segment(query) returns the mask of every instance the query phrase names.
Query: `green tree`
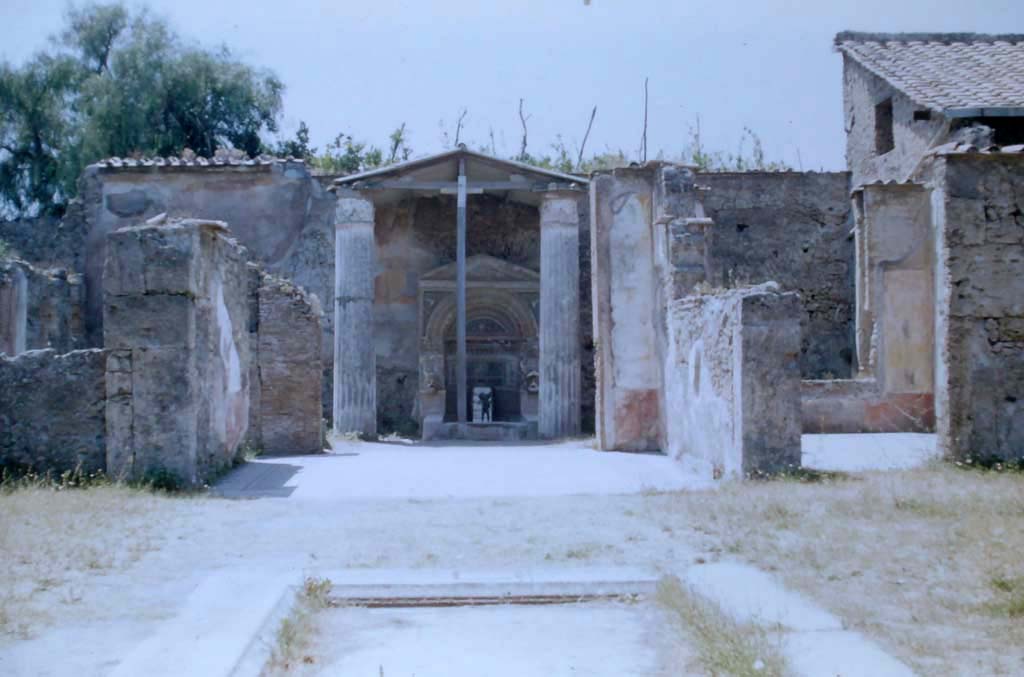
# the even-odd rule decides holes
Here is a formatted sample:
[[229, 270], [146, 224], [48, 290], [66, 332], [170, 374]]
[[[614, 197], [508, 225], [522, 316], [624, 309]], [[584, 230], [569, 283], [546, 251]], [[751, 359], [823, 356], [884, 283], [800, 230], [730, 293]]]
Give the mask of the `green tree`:
[[310, 145], [310, 131], [308, 126], [304, 121], [300, 121], [300, 124], [294, 139], [290, 139], [278, 142], [275, 146], [270, 149], [273, 154], [280, 157], [292, 157], [312, 162], [316, 156], [316, 149]]
[[283, 85], [274, 74], [241, 62], [225, 47], [206, 49], [184, 42], [165, 21], [143, 10], [128, 10], [121, 3], [87, 5], [69, 10], [65, 27], [49, 48], [21, 67], [0, 64], [0, 208], [10, 215], [62, 212], [68, 199], [75, 195], [76, 179], [85, 165], [108, 156], [178, 155], [186, 148], [209, 158], [220, 148], [234, 148], [256, 156], [263, 148], [262, 136], [277, 129]]

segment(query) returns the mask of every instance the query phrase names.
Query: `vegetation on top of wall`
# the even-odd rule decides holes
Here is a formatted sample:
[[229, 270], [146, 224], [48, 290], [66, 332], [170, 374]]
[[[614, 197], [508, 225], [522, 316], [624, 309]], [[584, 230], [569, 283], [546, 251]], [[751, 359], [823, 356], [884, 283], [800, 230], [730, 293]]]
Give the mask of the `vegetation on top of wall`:
[[13, 257], [14, 253], [13, 252], [5, 240], [0, 239], [0, 261], [6, 260]]

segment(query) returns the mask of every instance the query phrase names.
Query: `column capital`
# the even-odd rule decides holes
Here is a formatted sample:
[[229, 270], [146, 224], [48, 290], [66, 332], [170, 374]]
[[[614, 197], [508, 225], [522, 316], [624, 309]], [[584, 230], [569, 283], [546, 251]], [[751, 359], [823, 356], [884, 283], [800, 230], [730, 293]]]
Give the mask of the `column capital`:
[[540, 218], [541, 226], [560, 225], [576, 226], [579, 222], [578, 205], [581, 194], [577, 191], [561, 190], [554, 190], [544, 192], [540, 210]]
[[354, 190], [346, 189], [343, 191], [339, 190], [337, 194], [337, 201], [335, 211], [335, 225], [374, 224], [374, 202], [367, 196]]

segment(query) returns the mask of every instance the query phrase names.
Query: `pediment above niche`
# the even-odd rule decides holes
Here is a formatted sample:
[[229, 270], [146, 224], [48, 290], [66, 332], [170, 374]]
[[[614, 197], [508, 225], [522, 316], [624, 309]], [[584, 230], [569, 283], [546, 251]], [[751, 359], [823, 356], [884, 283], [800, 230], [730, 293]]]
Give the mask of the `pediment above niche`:
[[[540, 276], [537, 272], [488, 255], [474, 255], [466, 258], [466, 272], [467, 286], [506, 285], [529, 288], [539, 288]], [[420, 286], [425, 289], [433, 288], [437, 289], [454, 287], [457, 271], [455, 262], [429, 271], [420, 277]]]

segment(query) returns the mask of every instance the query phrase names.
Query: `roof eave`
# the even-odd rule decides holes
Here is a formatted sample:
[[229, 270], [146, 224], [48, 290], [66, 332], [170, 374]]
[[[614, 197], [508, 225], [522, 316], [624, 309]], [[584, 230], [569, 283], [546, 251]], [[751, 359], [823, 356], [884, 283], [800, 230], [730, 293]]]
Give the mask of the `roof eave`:
[[522, 162], [495, 157], [462, 148], [458, 148], [422, 158], [415, 159], [338, 178], [333, 181], [333, 185], [346, 186], [370, 179], [400, 174], [441, 162], [460, 155], [482, 161], [505, 166], [538, 176], [561, 182], [575, 183], [585, 186], [589, 184], [589, 179], [583, 177], [537, 167]]
[[1024, 107], [1015, 107], [998, 106], [994, 107], [956, 108], [942, 110], [942, 114], [949, 118], [969, 118], [992, 117], [1024, 117]]

